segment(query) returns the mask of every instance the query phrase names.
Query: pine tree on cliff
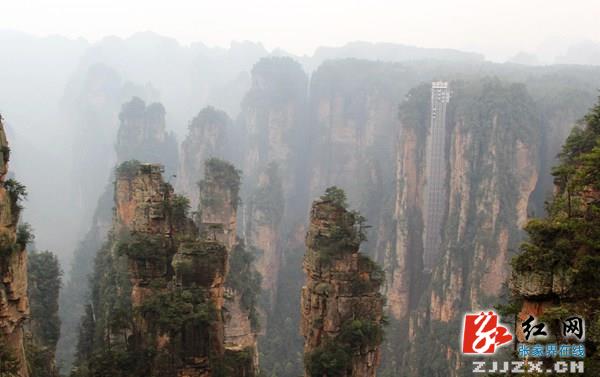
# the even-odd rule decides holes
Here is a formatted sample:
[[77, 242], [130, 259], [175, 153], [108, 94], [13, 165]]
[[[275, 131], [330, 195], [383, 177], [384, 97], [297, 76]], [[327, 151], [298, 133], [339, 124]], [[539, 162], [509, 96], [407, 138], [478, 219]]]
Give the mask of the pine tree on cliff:
[[42, 252], [30, 252], [28, 258], [28, 287], [31, 315], [30, 327], [32, 336], [26, 346], [30, 368], [30, 377], [54, 377], [58, 375], [54, 359], [60, 331], [60, 320], [58, 314], [58, 301], [62, 272], [56, 255], [47, 251]]
[[511, 282], [513, 289], [512, 312], [519, 315], [517, 321], [522, 320], [530, 304], [542, 304], [541, 317], [557, 334], [560, 330], [558, 321], [567, 315], [576, 314], [584, 317], [586, 326], [586, 344], [585, 375], [600, 376], [600, 101], [574, 128], [563, 147], [559, 164], [552, 172], [555, 178], [556, 192], [547, 206], [548, 215], [544, 218], [530, 220], [525, 229], [530, 239], [521, 245], [521, 253], [513, 259], [513, 274]]

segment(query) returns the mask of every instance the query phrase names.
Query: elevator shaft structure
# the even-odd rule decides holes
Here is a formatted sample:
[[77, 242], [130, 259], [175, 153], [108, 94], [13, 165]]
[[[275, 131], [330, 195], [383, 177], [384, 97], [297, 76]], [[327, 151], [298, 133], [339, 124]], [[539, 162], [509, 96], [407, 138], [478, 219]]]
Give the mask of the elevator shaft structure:
[[446, 206], [446, 199], [445, 178], [447, 162], [445, 156], [445, 141], [446, 109], [450, 98], [450, 94], [447, 82], [436, 81], [432, 82], [431, 95], [431, 107], [430, 130], [427, 147], [426, 176], [426, 191], [424, 207], [425, 211], [423, 241], [424, 252], [423, 261], [425, 271], [430, 272], [437, 263], [441, 254], [442, 230], [442, 221], [444, 217]]

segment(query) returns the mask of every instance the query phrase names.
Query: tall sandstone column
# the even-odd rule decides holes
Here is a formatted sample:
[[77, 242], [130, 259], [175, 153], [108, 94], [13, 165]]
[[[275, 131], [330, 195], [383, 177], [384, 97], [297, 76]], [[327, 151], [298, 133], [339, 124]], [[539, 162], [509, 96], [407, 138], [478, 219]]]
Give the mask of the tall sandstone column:
[[27, 253], [23, 242], [17, 234], [17, 229], [21, 207], [18, 202], [22, 196], [19, 184], [12, 180], [8, 182], [5, 178], [8, 171], [8, 163], [10, 155], [10, 151], [0, 115], [0, 266], [0, 346], [6, 347], [5, 351], [11, 354], [18, 364], [20, 377], [28, 377], [27, 362], [23, 342], [23, 324], [29, 315], [29, 306], [27, 292], [28, 287], [27, 268]]
[[[228, 258], [225, 279], [227, 278], [229, 259], [238, 244], [237, 233], [237, 211], [239, 198], [240, 178], [240, 172], [232, 165], [222, 160], [213, 158], [206, 161], [204, 170], [206, 177], [199, 183], [200, 191], [199, 217], [201, 238], [216, 241], [225, 246]], [[251, 323], [250, 314], [243, 306], [241, 293], [232, 289], [222, 289], [218, 292], [217, 300], [219, 308], [224, 308], [224, 337], [225, 367], [231, 377], [251, 377], [258, 375], [258, 357], [256, 333]]]
[[[227, 260], [226, 246], [215, 240], [199, 239], [196, 226], [185, 214], [185, 199], [174, 194], [173, 188], [162, 179], [163, 166], [155, 164], [143, 164], [133, 161], [125, 163], [118, 169], [115, 190], [116, 214], [114, 231], [117, 238], [116, 255], [123, 254], [127, 256], [129, 280], [131, 284], [131, 304], [134, 309], [134, 323], [133, 334], [137, 351], [156, 350], [158, 355], [152, 359], [152, 370], [155, 376], [175, 375], [179, 377], [211, 377], [219, 367], [224, 354], [224, 328], [221, 311]], [[209, 320], [198, 320], [193, 313], [208, 312]], [[176, 318], [167, 318], [168, 310], [182, 311]], [[179, 326], [173, 322], [177, 319], [182, 321]]]
[[302, 289], [301, 306], [302, 310], [301, 331], [305, 341], [305, 377], [326, 377], [335, 372], [337, 376], [352, 377], [374, 377], [380, 360], [379, 345], [382, 339], [382, 320], [383, 298], [379, 291], [384, 278], [382, 270], [368, 258], [359, 253], [359, 246], [362, 239], [358, 214], [347, 211], [342, 204], [324, 197], [312, 204], [309, 229], [306, 240], [307, 249], [304, 260], [304, 270], [306, 274], [306, 283]]

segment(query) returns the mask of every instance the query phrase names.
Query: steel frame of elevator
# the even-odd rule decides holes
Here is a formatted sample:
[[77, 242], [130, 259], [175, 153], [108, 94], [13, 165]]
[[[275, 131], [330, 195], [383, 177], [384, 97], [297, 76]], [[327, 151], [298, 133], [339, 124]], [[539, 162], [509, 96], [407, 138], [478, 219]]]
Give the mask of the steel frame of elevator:
[[423, 262], [425, 271], [431, 271], [437, 263], [441, 253], [442, 229], [442, 222], [446, 206], [445, 172], [447, 163], [445, 156], [446, 122], [446, 110], [450, 97], [448, 82], [434, 81], [431, 88], [431, 102], [430, 129], [427, 146], [426, 163], [426, 187], [424, 207], [425, 211], [423, 241]]

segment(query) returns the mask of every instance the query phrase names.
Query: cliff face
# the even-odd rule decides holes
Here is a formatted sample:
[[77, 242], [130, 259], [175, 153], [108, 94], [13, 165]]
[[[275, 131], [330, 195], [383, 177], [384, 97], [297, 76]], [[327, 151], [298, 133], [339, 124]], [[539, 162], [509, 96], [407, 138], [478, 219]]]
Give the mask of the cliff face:
[[[263, 278], [263, 292], [268, 295], [264, 300], [264, 311], [269, 312], [274, 310], [274, 298], [277, 292], [282, 246], [282, 233], [289, 231], [288, 224], [301, 221], [297, 213], [302, 213], [307, 203], [305, 181], [307, 167], [303, 160], [303, 155], [308, 148], [309, 134], [306, 126], [307, 100], [306, 94], [308, 79], [300, 64], [290, 58], [262, 58], [252, 69], [252, 86], [244, 98], [238, 122], [245, 137], [245, 147], [242, 157], [242, 166], [247, 178], [244, 185], [243, 195], [249, 198], [247, 202], [245, 235], [249, 245], [257, 249], [258, 255], [257, 265]], [[290, 214], [283, 223], [285, 211]], [[276, 194], [269, 199], [269, 194]]]
[[[199, 212], [200, 230], [202, 237], [222, 244], [229, 256], [236, 242], [238, 193], [239, 189], [239, 176], [232, 166], [212, 158], [205, 163], [205, 177], [200, 183], [200, 201]], [[219, 310], [223, 308], [225, 295], [224, 291], [225, 273], [222, 280], [212, 288], [212, 294]], [[226, 267], [228, 271], [229, 264], [227, 259]]]
[[[368, 258], [358, 253], [361, 229], [355, 214], [348, 212], [339, 202], [322, 196], [322, 200], [314, 202], [311, 210], [309, 230], [306, 239], [307, 250], [304, 259], [305, 285], [302, 289], [301, 304], [301, 332], [304, 337], [305, 369], [305, 376], [310, 377], [330, 376], [332, 372], [340, 376], [368, 377], [375, 376], [380, 357], [379, 344], [382, 340], [381, 325], [383, 313], [383, 298], [379, 291], [383, 278], [383, 272]], [[333, 361], [323, 362], [332, 356]]]
[[307, 134], [304, 123], [306, 100], [307, 77], [299, 64], [290, 58], [266, 58], [260, 60], [254, 67], [252, 71], [252, 85], [243, 102], [239, 121], [247, 138], [247, 143], [244, 159], [243, 169], [251, 180], [249, 184], [255, 184], [253, 174], [265, 168], [269, 163], [274, 161], [281, 165], [282, 170], [289, 171], [290, 180], [284, 183], [285, 193], [291, 193], [294, 186], [293, 178], [298, 168], [296, 164], [301, 148], [305, 146]]
[[177, 170], [178, 160], [177, 143], [173, 134], [167, 132], [165, 124], [165, 109], [161, 103], [153, 103], [147, 106], [141, 99], [135, 97], [122, 106], [119, 116], [121, 124], [118, 131], [116, 149], [119, 162], [136, 159], [140, 161], [163, 164], [168, 175], [175, 174]]
[[[224, 245], [228, 256], [226, 267], [230, 279], [243, 279], [238, 275], [249, 272], [230, 268], [232, 259], [236, 257], [233, 253], [246, 253], [238, 247], [237, 230], [237, 211], [239, 199], [240, 181], [240, 173], [232, 165], [216, 159], [208, 159], [205, 164], [205, 177], [200, 183], [200, 204], [199, 211], [200, 231], [202, 236], [210, 240], [214, 240]], [[253, 308], [244, 303], [244, 293], [242, 287], [229, 284], [224, 279], [219, 286], [213, 286], [211, 293], [217, 304], [217, 310], [224, 310], [224, 348], [225, 356], [224, 363], [230, 372], [232, 376], [255, 376], [258, 372], [258, 355], [256, 333], [251, 320], [251, 312]], [[233, 360], [239, 360], [233, 365], [227, 365]]]
[[[327, 62], [321, 65], [311, 78], [310, 101], [311, 132], [314, 136], [309, 157], [311, 175], [308, 177], [310, 197], [314, 197], [326, 187], [334, 184], [345, 189], [351, 202], [368, 218], [373, 228], [364, 247], [378, 262], [388, 264], [387, 258], [397, 246], [394, 213], [397, 190], [393, 172], [397, 169], [396, 154], [402, 153], [400, 164], [411, 164], [422, 150], [418, 148], [408, 151], [398, 151], [398, 134], [404, 130], [398, 118], [398, 105], [405, 97], [408, 90], [419, 82], [420, 74], [426, 81], [428, 73], [418, 72], [407, 66], [396, 64], [347, 59]], [[405, 288], [398, 286], [388, 290], [391, 301], [398, 300]], [[410, 281], [409, 272], [389, 269], [395, 275], [394, 280], [404, 279]], [[420, 189], [414, 193], [420, 195]]]
[[23, 330], [23, 324], [29, 315], [27, 265], [27, 253], [25, 249], [28, 240], [24, 238], [23, 230], [17, 228], [21, 208], [19, 204], [25, 194], [25, 189], [17, 182], [13, 180], [6, 180], [10, 155], [10, 150], [2, 122], [2, 118], [0, 116], [0, 152], [2, 156], [0, 160], [0, 346], [4, 357], [10, 356], [16, 360], [15, 369], [11, 372], [18, 372], [19, 376], [28, 377], [27, 362], [24, 349]]
[[[467, 97], [471, 88], [455, 85], [456, 102], [451, 106], [450, 124], [454, 124], [449, 153], [449, 182], [448, 209], [444, 247], [446, 251], [444, 267], [433, 274], [433, 284], [440, 284], [446, 289], [432, 293], [431, 306], [432, 319], [447, 322], [456, 317], [460, 304], [454, 301], [460, 291], [464, 290], [463, 300], [472, 308], [486, 307], [491, 303], [489, 299], [499, 296], [502, 284], [507, 275], [508, 251], [516, 247], [522, 236], [520, 231], [526, 220], [530, 196], [537, 184], [539, 161], [539, 131], [536, 126], [539, 122], [533, 101], [523, 85], [508, 85], [484, 81], [481, 88], [474, 89], [484, 97], [477, 100], [480, 104], [488, 98], [496, 103], [488, 107], [475, 104], [479, 110], [473, 111], [473, 100]], [[460, 254], [469, 262], [460, 267], [467, 272], [468, 280], [461, 282], [451, 263], [457, 263]], [[457, 251], [467, 245], [473, 254]], [[503, 98], [509, 99], [507, 105], [502, 105]]]
[[406, 68], [391, 64], [379, 63], [350, 59], [324, 63], [312, 76], [310, 91], [310, 102], [311, 132], [314, 134], [312, 168], [310, 179], [310, 197], [315, 197], [327, 187], [334, 184], [347, 189], [350, 200], [364, 205], [369, 195], [378, 196], [362, 188], [367, 186], [380, 189], [385, 179], [380, 172], [390, 171], [393, 165], [393, 154], [395, 138], [399, 125], [397, 118], [397, 105], [411, 86], [412, 78]]
[[249, 199], [247, 208], [246, 235], [248, 243], [257, 249], [257, 255], [256, 267], [262, 278], [262, 291], [267, 296], [266, 309], [272, 309], [274, 304], [278, 286], [278, 274], [281, 264], [281, 246], [280, 242], [283, 216], [283, 205], [284, 201], [280, 170], [276, 163], [271, 163], [258, 177], [258, 186]]
[[[138, 243], [145, 246], [148, 255], [142, 255], [138, 253], [127, 252], [128, 272], [131, 284], [131, 304], [134, 309], [140, 308], [155, 291], [149, 284], [158, 279], [169, 280], [169, 260], [173, 251], [169, 239], [174, 236], [174, 230], [166, 211], [167, 206], [174, 194], [172, 188], [164, 182], [162, 176], [163, 168], [159, 165], [130, 163], [126, 162], [119, 167], [115, 184], [115, 216], [116, 221], [113, 227], [114, 234], [121, 235], [118, 242], [130, 249]], [[158, 289], [164, 291], [166, 285]], [[144, 323], [143, 327], [148, 328]], [[159, 255], [150, 255], [155, 253]]]
[[[406, 367], [414, 367], [413, 374], [452, 370], [459, 362], [453, 345], [439, 345], [444, 356], [432, 363], [416, 357], [417, 352], [396, 347], [406, 336], [431, 338], [430, 344], [437, 344], [434, 334], [459, 328], [457, 316], [468, 308], [487, 308], [493, 305], [508, 274], [509, 250], [516, 248], [522, 236], [520, 230], [530, 212], [540, 210], [548, 189], [548, 177], [541, 171], [557, 151], [556, 146], [564, 136], [580, 103], [589, 104], [592, 97], [587, 84], [579, 82], [564, 88], [578, 99], [562, 105], [563, 90], [555, 87], [557, 76], [572, 75], [560, 69], [539, 71], [503, 66], [486, 66], [484, 73], [503, 77], [499, 83], [468, 72], [463, 65], [429, 63], [392, 64], [349, 59], [325, 62], [312, 74], [308, 99], [307, 128], [309, 143], [297, 159], [309, 168], [300, 175], [296, 190], [306, 193], [290, 201], [286, 189], [290, 173], [286, 166], [279, 165], [284, 189], [285, 205], [281, 229], [277, 231], [268, 220], [279, 217], [278, 211], [268, 215], [251, 207], [252, 190], [243, 192], [246, 205], [246, 241], [268, 251], [275, 239], [282, 250], [279, 260], [290, 260], [286, 253], [293, 251], [294, 218], [302, 216], [308, 200], [329, 185], [335, 184], [346, 189], [351, 202], [369, 218], [373, 228], [363, 249], [384, 264], [389, 277], [385, 288], [394, 329], [386, 342], [385, 369], [397, 374]], [[423, 237], [427, 230], [424, 221], [428, 164], [426, 152], [430, 143], [430, 88], [410, 89], [435, 77], [454, 77], [468, 81], [450, 83], [454, 93], [449, 107], [444, 151], [440, 151], [445, 160], [443, 182], [447, 190], [440, 213], [442, 229], [438, 269], [425, 271], [423, 264]], [[275, 302], [271, 324], [292, 320], [293, 315], [283, 312], [285, 303]], [[258, 161], [272, 147], [267, 143], [249, 149], [247, 161]], [[270, 362], [279, 375], [294, 375], [288, 363]], [[249, 185], [254, 188], [267, 181], [261, 171], [255, 173], [244, 169], [260, 183]], [[286, 331], [267, 325], [267, 342], [278, 343], [268, 334], [280, 334]], [[265, 114], [248, 107], [245, 116], [252, 120], [252, 114]], [[257, 80], [255, 88], [271, 85], [271, 81]], [[277, 103], [262, 97], [269, 108], [277, 108]], [[277, 280], [265, 275], [264, 287]], [[291, 78], [277, 77], [292, 86]], [[267, 268], [258, 255], [259, 268]], [[511, 85], [512, 81], [525, 82], [525, 85]], [[278, 279], [278, 289], [287, 284]]]
[[[397, 172], [396, 223], [396, 248], [388, 257], [388, 267], [393, 271], [389, 280], [388, 292], [390, 312], [394, 319], [401, 322], [399, 334], [408, 334], [412, 345], [410, 353], [422, 354], [424, 349], [440, 349], [441, 361], [434, 358], [411, 360], [412, 374], [432, 373], [436, 368], [454, 371], [459, 366], [458, 353], [453, 342], [438, 339], [433, 335], [438, 327], [459, 329], [462, 310], [489, 308], [501, 293], [502, 283], [508, 274], [509, 250], [516, 248], [521, 238], [520, 228], [526, 220], [530, 197], [538, 182], [539, 151], [538, 120], [534, 103], [523, 86], [504, 84], [493, 80], [470, 84], [454, 83], [446, 123], [446, 148], [442, 152], [446, 167], [445, 184], [448, 190], [438, 214], [441, 218], [443, 231], [439, 248], [440, 255], [435, 268], [429, 272], [423, 265], [423, 235], [426, 229], [424, 209], [427, 186], [425, 174], [428, 163], [425, 152], [430, 141], [429, 127], [429, 87], [416, 88], [399, 110], [402, 124], [398, 153]], [[426, 338], [424, 342], [417, 342], [417, 337]]]
[[239, 199], [240, 179], [240, 172], [236, 170], [233, 166], [221, 160], [215, 159], [210, 159], [205, 162], [205, 178], [199, 183], [200, 189], [200, 203], [198, 208], [201, 233], [205, 236], [221, 242], [230, 252], [236, 243], [237, 221], [237, 211]]
[[191, 204], [194, 209], [198, 206], [198, 199], [196, 194], [198, 182], [204, 177], [204, 161], [210, 158], [225, 158], [227, 153], [228, 140], [227, 135], [233, 125], [232, 121], [226, 113], [211, 107], [206, 107], [190, 122], [188, 135], [181, 145], [179, 173], [178, 174], [178, 188], [191, 198]]
[[163, 204], [166, 199], [173, 195], [172, 190], [164, 182], [162, 176], [163, 169], [159, 165], [128, 163], [124, 163], [119, 169], [115, 186], [115, 198], [117, 222], [117, 232], [124, 228], [134, 232], [158, 234], [168, 234], [169, 230]]

